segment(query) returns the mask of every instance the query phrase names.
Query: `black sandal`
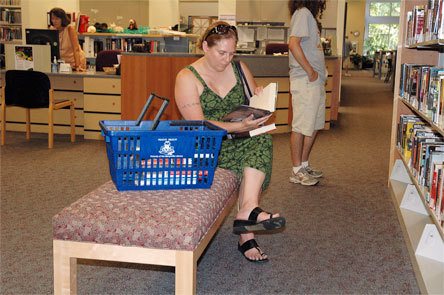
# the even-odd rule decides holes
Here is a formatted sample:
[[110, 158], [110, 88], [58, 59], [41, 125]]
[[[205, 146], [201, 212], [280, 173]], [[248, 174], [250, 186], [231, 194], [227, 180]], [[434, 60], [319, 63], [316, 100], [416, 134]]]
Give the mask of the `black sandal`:
[[[286, 221], [284, 217], [278, 217], [272, 218], [273, 214], [265, 211], [259, 207], [255, 207], [251, 212], [247, 220], [234, 220], [233, 227], [233, 234], [241, 234], [249, 232], [261, 231], [268, 230], [273, 230], [281, 228], [285, 225]], [[270, 218], [257, 223], [257, 219], [260, 213], [265, 212], [270, 214]]]
[[251, 239], [245, 242], [241, 245], [238, 242], [238, 249], [247, 260], [251, 262], [261, 263], [270, 261], [267, 259], [269, 258], [265, 258], [257, 260], [248, 258], [245, 254], [245, 252], [249, 250], [254, 248], [258, 250], [262, 257], [266, 254], [260, 249], [260, 248], [255, 239]]

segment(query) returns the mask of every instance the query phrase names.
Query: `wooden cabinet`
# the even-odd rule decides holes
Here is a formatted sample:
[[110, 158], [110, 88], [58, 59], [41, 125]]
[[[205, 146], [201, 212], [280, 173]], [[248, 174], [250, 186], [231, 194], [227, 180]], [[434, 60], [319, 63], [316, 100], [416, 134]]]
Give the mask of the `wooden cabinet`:
[[[110, 77], [104, 76], [95, 76], [78, 73], [71, 74], [49, 74], [51, 86], [54, 90], [55, 99], [71, 99], [75, 101], [76, 135], [84, 135], [84, 139], [102, 139], [101, 132], [98, 122], [101, 120], [121, 120], [121, 84], [119, 75]], [[7, 130], [25, 132], [25, 109], [17, 107], [8, 107], [7, 112]], [[31, 127], [32, 131], [46, 133], [47, 129], [48, 117], [46, 109], [33, 109], [31, 112]], [[55, 133], [64, 134], [70, 134], [69, 109], [63, 109], [54, 113]], [[2, 80], [4, 77], [5, 72], [2, 72]]]
[[415, 115], [422, 118], [434, 131], [444, 137], [444, 129], [442, 125], [435, 124], [430, 118], [412, 104], [400, 97], [400, 76], [401, 65], [405, 63], [416, 64], [424, 64], [444, 67], [444, 48], [441, 40], [437, 40], [414, 45], [422, 50], [407, 47], [404, 43], [407, 25], [407, 12], [413, 10], [415, 5], [427, 5], [427, 1], [401, 1], [400, 36], [397, 53], [396, 70], [396, 75], [394, 99], [392, 125], [392, 132], [390, 148], [389, 179], [389, 186], [392, 197], [404, 235], [418, 283], [422, 293], [429, 294], [444, 294], [444, 286], [443, 282], [444, 274], [444, 231], [434, 213], [430, 208], [422, 185], [418, 182], [416, 177], [410, 169], [409, 161], [404, 158], [404, 153], [398, 148], [398, 126], [401, 114]]
[[100, 120], [121, 120], [121, 83], [120, 78], [98, 78], [90, 77], [92, 78], [85, 77], [83, 83], [84, 81], [84, 139], [102, 139], [99, 123]]
[[[197, 60], [198, 56], [194, 55], [186, 55], [178, 57], [174, 57], [167, 55], [122, 55], [122, 119], [127, 120], [135, 120], [141, 111], [149, 95], [153, 92], [160, 96], [166, 97], [171, 99], [170, 103], [161, 119], [164, 120], [175, 120], [180, 118], [180, 114], [174, 102], [174, 90], [175, 78], [178, 72], [187, 65]], [[157, 113], [161, 105], [161, 101], [155, 100], [146, 115], [146, 119], [153, 119]]]

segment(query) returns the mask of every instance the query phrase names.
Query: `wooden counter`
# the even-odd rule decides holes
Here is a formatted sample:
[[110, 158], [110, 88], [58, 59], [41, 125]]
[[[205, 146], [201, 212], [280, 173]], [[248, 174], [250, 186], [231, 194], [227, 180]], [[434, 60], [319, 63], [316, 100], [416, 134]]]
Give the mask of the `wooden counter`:
[[[56, 99], [65, 98], [73, 99], [75, 101], [76, 135], [84, 135], [84, 139], [101, 139], [100, 128], [98, 124], [99, 120], [121, 120], [121, 89], [120, 76], [112, 75], [108, 75], [102, 72], [90, 73], [82, 73], [75, 72], [71, 73], [47, 73], [49, 77]], [[6, 129], [12, 131], [25, 131], [25, 109], [17, 107], [8, 107], [6, 118]], [[39, 132], [46, 133], [48, 120], [47, 109], [35, 109], [31, 111], [31, 128], [32, 132]], [[54, 113], [54, 127], [55, 133], [62, 134], [70, 134], [68, 110], [63, 109]], [[1, 71], [2, 87], [4, 84], [4, 79], [5, 71]]]
[[[92, 73], [48, 73], [56, 98], [69, 98], [75, 100], [76, 120], [76, 134], [83, 135], [87, 139], [102, 139], [98, 122], [100, 120], [132, 120], [136, 119], [151, 92], [170, 98], [171, 102], [162, 118], [164, 120], [173, 120], [181, 118], [174, 101], [174, 86], [176, 74], [183, 68], [197, 59], [202, 55], [177, 53], [160, 54], [149, 54], [125, 53], [122, 57], [122, 76], [107, 75], [102, 72]], [[259, 85], [265, 86], [271, 82], [277, 81], [279, 85], [277, 108], [274, 117], [277, 128], [275, 132], [289, 132], [292, 113], [288, 74], [288, 56], [252, 55], [239, 55], [235, 58], [242, 60], [249, 66]], [[326, 63], [329, 73], [326, 89], [327, 93], [325, 129], [329, 129], [331, 121], [337, 120], [339, 104], [340, 70], [340, 60], [335, 57], [326, 57]], [[7, 130], [20, 131], [25, 131], [25, 110], [17, 107], [7, 107]], [[47, 112], [44, 108], [31, 111], [31, 127], [33, 132], [47, 132]], [[55, 133], [69, 134], [69, 116], [63, 113], [69, 110], [62, 110], [55, 113]], [[154, 102], [148, 113], [147, 118], [152, 119], [160, 106], [161, 102]], [[3, 80], [5, 71], [0, 71]]]
[[[170, 98], [171, 102], [164, 114], [162, 120], [175, 120], [180, 118], [180, 114], [174, 102], [174, 86], [176, 74], [183, 68], [198, 59], [202, 55], [194, 54], [164, 54], [124, 53], [122, 57], [122, 119], [133, 120], [137, 118], [148, 96], [153, 92], [161, 96]], [[254, 55], [237, 55], [235, 58], [243, 61], [249, 66], [259, 85], [264, 85], [277, 80], [279, 84], [279, 93], [275, 117], [277, 128], [276, 132], [289, 132], [291, 127], [287, 124], [291, 121], [291, 98], [289, 84], [288, 56]], [[330, 120], [337, 120], [339, 103], [340, 71], [340, 59], [336, 57], [326, 57], [326, 64], [329, 74], [326, 86], [327, 95], [326, 108], [326, 120], [325, 129], [330, 129]], [[154, 103], [147, 115], [146, 119], [153, 119], [161, 105], [160, 101]]]

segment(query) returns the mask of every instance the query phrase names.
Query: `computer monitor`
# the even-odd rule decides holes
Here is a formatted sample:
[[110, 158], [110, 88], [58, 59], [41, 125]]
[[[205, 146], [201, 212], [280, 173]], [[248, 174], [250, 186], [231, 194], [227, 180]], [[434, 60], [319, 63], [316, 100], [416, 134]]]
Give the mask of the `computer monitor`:
[[57, 30], [43, 29], [29, 29], [29, 28], [25, 30], [26, 34], [26, 44], [33, 45], [44, 45], [49, 44], [51, 48], [51, 62], [55, 56], [57, 60], [61, 57], [60, 56], [59, 32]]

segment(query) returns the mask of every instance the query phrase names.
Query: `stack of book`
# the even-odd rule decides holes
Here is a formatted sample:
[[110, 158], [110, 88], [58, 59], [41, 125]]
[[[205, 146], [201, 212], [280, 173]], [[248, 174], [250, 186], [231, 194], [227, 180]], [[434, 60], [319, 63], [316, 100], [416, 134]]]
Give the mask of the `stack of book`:
[[21, 27], [13, 27], [11, 28], [7, 27], [4, 27], [0, 28], [0, 41], [4, 42], [22, 38], [22, 32]]
[[0, 10], [0, 24], [21, 24], [21, 12], [20, 10], [8, 9], [3, 9], [5, 10]]
[[114, 37], [110, 37], [95, 39], [89, 36], [85, 36], [83, 44], [83, 49], [87, 57], [92, 57], [96, 56], [98, 52], [105, 50], [120, 50], [126, 52], [138, 52], [155, 53], [159, 51], [159, 47], [160, 41], [156, 40], [152, 40], [148, 41], [140, 38], [134, 38]]
[[438, 39], [443, 39], [444, 37], [443, 5], [443, 0], [428, 0], [426, 5], [415, 5], [413, 9], [407, 12], [405, 44], [408, 45], [414, 45], [412, 44]]
[[428, 65], [412, 64], [402, 64], [401, 68], [400, 83], [400, 96], [428, 117], [435, 123], [439, 124], [443, 121], [444, 89], [444, 85], [443, 81], [444, 77], [444, 68], [440, 68]]
[[444, 226], [444, 197], [444, 138], [429, 126], [416, 115], [401, 115], [398, 127], [397, 140], [398, 147], [403, 157], [422, 192], [427, 203], [442, 227]]

